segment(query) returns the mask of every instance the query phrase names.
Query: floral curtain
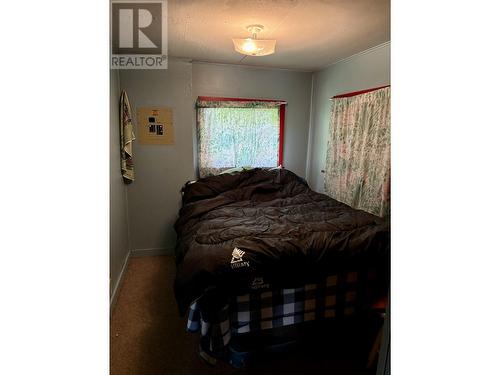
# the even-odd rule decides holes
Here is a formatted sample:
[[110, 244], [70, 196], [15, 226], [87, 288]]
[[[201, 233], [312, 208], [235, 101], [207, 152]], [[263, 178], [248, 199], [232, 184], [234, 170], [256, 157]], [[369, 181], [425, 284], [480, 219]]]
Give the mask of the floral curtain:
[[207, 97], [200, 97], [197, 99], [196, 106], [198, 108], [276, 108], [283, 104], [287, 104], [285, 101], [271, 100], [235, 99], [215, 98], [208, 99], [204, 99]]
[[226, 170], [237, 167], [278, 167], [279, 129], [280, 118], [279, 109], [284, 102], [276, 101], [253, 101], [247, 100], [243, 101], [231, 100], [204, 100], [198, 99], [197, 104], [198, 158], [199, 177], [204, 177], [220, 173]]
[[383, 217], [389, 215], [390, 211], [390, 87], [380, 89], [351, 97], [337, 98], [333, 99], [330, 122], [330, 126], [325, 175], [325, 192], [333, 198], [354, 207]]

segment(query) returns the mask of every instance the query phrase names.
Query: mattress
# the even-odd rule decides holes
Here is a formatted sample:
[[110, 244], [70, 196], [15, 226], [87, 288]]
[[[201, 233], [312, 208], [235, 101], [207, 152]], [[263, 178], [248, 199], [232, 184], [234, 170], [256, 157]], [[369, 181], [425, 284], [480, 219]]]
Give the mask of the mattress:
[[204, 178], [186, 185], [183, 190], [183, 203], [175, 227], [178, 239], [176, 249], [177, 272], [174, 289], [180, 313], [184, 315], [194, 300], [199, 300], [202, 295], [211, 302], [206, 304], [205, 314], [217, 315], [230, 296], [242, 296], [255, 290], [256, 284], [271, 285], [282, 290], [302, 287], [313, 277], [325, 277], [371, 266], [379, 270], [387, 270], [389, 255], [389, 226], [387, 221], [369, 213], [354, 209], [325, 195], [312, 191], [304, 180], [286, 169], [253, 169], [247, 171]]

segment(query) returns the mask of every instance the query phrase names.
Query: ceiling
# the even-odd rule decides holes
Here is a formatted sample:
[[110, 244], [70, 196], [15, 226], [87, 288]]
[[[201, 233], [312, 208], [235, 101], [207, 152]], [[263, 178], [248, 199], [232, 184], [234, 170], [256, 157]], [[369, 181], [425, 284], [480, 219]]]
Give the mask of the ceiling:
[[[168, 0], [168, 42], [169, 56], [207, 62], [250, 65], [311, 71], [318, 70], [337, 61], [390, 40], [390, 0]], [[276, 53], [268, 56], [257, 57], [241, 55], [234, 51], [231, 38], [245, 38], [249, 36], [246, 26], [252, 24], [263, 24], [265, 29], [258, 35], [259, 39], [276, 39]]]

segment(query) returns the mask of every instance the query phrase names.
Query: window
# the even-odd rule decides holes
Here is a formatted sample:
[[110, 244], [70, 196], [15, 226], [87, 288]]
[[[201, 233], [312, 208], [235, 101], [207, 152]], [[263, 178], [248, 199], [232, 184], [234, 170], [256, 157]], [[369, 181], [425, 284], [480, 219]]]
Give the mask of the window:
[[198, 151], [198, 165], [200, 177], [221, 173], [225, 170], [237, 167], [274, 167], [282, 165], [282, 156], [285, 102], [272, 100], [216, 98], [199, 97], [197, 103]]

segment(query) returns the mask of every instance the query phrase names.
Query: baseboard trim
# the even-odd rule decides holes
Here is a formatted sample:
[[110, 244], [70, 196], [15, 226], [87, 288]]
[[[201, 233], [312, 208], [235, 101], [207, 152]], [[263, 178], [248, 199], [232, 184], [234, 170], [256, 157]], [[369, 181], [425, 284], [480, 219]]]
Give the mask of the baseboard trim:
[[112, 292], [110, 300], [110, 314], [111, 314], [116, 303], [117, 297], [121, 288], [124, 274], [127, 268], [131, 254], [130, 250], [127, 254], [124, 262], [120, 272], [116, 283], [113, 291]]
[[150, 249], [134, 249], [128, 252], [126, 256], [125, 260], [120, 272], [116, 283], [111, 295], [110, 302], [110, 313], [112, 312], [117, 300], [118, 295], [122, 285], [123, 277], [129, 263], [129, 259], [133, 257], [153, 256], [168, 255], [174, 255], [174, 248], [152, 248]]
[[135, 249], [131, 250], [131, 257], [153, 256], [170, 255], [174, 255], [174, 249], [172, 248], [151, 248], [149, 249]]

